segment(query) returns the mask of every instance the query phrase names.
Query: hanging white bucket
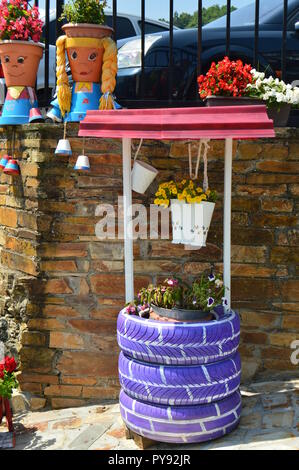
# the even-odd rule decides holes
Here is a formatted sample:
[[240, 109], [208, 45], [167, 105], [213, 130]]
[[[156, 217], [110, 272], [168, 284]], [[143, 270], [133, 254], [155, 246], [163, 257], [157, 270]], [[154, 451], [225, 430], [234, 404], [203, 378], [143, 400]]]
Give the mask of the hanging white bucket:
[[136, 193], [144, 194], [147, 189], [153, 181], [159, 172], [152, 166], [144, 162], [136, 160], [134, 163], [132, 173], [132, 187], [133, 191], [138, 192]]
[[153, 181], [159, 172], [152, 166], [144, 162], [136, 160], [144, 139], [141, 139], [137, 148], [134, 158], [134, 163], [132, 171], [131, 179], [132, 187], [133, 191], [138, 192], [136, 193], [144, 194], [147, 189]]
[[172, 219], [173, 238], [172, 242], [175, 244], [189, 244], [194, 240], [194, 235], [192, 232], [192, 222], [193, 218], [192, 214], [193, 210], [193, 204], [189, 204], [179, 200], [173, 199], [170, 206]]
[[192, 220], [191, 231], [193, 235], [193, 239], [189, 245], [196, 247], [205, 247], [208, 233], [212, 218], [215, 206], [215, 203], [203, 201], [199, 204], [192, 204], [193, 208], [192, 211]]
[[171, 210], [172, 220], [173, 238], [172, 242], [175, 244], [182, 244], [200, 248], [201, 247], [206, 246], [206, 241], [213, 214], [215, 206], [215, 203], [203, 201], [200, 203], [193, 203], [189, 204], [182, 201], [175, 200], [171, 200]]

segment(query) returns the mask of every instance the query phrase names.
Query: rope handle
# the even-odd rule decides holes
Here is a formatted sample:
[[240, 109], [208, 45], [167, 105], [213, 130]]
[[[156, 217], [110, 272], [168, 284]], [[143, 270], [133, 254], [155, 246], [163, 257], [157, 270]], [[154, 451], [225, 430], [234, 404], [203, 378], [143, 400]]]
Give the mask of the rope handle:
[[64, 121], [64, 131], [63, 138], [65, 141], [66, 137], [67, 123], [68, 122]]
[[138, 155], [141, 148], [143, 142], [143, 138], [141, 138], [139, 144], [135, 153], [134, 159], [134, 163], [136, 160]]
[[199, 169], [201, 156], [202, 154], [202, 148], [204, 147], [203, 155], [204, 169], [204, 173], [203, 190], [206, 192], [208, 189], [208, 160], [207, 155], [208, 157], [208, 151], [210, 147], [209, 144], [210, 139], [201, 139], [198, 146], [197, 160], [195, 168], [195, 172], [193, 176], [192, 159], [192, 154], [191, 143], [188, 143], [189, 165], [189, 171], [190, 179], [195, 180], [198, 178]]

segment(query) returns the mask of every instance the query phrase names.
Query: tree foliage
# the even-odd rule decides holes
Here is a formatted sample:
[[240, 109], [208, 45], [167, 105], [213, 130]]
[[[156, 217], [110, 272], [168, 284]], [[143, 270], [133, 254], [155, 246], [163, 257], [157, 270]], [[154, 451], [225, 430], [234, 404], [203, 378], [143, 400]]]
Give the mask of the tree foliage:
[[[198, 21], [198, 10], [191, 14], [184, 12], [180, 14], [176, 11], [174, 14], [174, 25], [182, 29], [191, 28], [197, 27]], [[207, 8], [203, 8], [202, 12], [203, 20], [203, 25], [207, 24], [227, 14], [227, 7], [225, 6], [214, 5]], [[231, 11], [236, 10], [236, 7], [232, 6]], [[165, 19], [161, 19], [161, 21], [166, 21]]]

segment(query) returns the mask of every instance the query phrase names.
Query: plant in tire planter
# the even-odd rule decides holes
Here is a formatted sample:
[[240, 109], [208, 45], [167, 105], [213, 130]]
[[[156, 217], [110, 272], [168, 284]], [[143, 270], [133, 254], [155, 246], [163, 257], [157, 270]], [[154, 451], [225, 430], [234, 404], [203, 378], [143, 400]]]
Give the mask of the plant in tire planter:
[[0, 4], [0, 56], [7, 88], [7, 93], [0, 121], [0, 125], [12, 125], [23, 124], [43, 119], [38, 106], [35, 90], [34, 90], [37, 72], [40, 60], [42, 58], [44, 45], [38, 42], [41, 36], [43, 24], [39, 17], [39, 12], [37, 7], [30, 7], [27, 1], [21, 0], [2, 0]]
[[216, 307], [220, 305], [226, 306], [227, 302], [224, 296], [224, 286], [221, 276], [211, 273], [208, 275], [203, 275], [196, 281], [189, 285], [174, 278], [166, 279], [163, 284], [157, 286], [151, 285], [139, 291], [137, 302], [129, 306], [132, 310], [137, 304], [150, 306], [155, 313], [160, 316], [183, 321], [196, 320], [207, 317], [210, 312]]
[[197, 180], [183, 179], [179, 183], [172, 181], [160, 184], [156, 196], [154, 203], [163, 207], [167, 207], [170, 205], [172, 219], [173, 237], [173, 243], [178, 244], [185, 244], [199, 247], [206, 246], [206, 241], [215, 206], [217, 195], [216, 191], [208, 189], [204, 191]]
[[[65, 117], [66, 121], [74, 122], [81, 121], [85, 117], [87, 110], [106, 109], [115, 109], [119, 107], [114, 99], [113, 93], [116, 85], [117, 63], [117, 48], [115, 43], [112, 39], [113, 29], [105, 25], [104, 8], [106, 4], [106, 0], [74, 0], [64, 6], [64, 12], [61, 18], [66, 18], [68, 22], [62, 28], [66, 34], [57, 39], [57, 98], [51, 103], [53, 107], [47, 115], [54, 121], [60, 122]], [[66, 67], [65, 51], [68, 57], [74, 82], [72, 89], [70, 89]]]
[[252, 68], [251, 73], [253, 77], [253, 82], [247, 85], [247, 91], [250, 96], [257, 99], [262, 100], [267, 104], [269, 118], [273, 119], [275, 126], [286, 126], [292, 105], [296, 107], [299, 103], [299, 88], [285, 83], [285, 82], [277, 78], [275, 79], [271, 76], [266, 78], [264, 73], [261, 73]]

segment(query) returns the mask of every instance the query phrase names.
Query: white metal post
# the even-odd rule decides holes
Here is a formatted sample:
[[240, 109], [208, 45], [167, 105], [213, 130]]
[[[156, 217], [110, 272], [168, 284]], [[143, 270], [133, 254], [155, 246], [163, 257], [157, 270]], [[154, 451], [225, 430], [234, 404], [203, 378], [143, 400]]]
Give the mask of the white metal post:
[[224, 183], [224, 209], [223, 218], [224, 220], [223, 225], [224, 229], [223, 238], [223, 264], [224, 274], [223, 278], [226, 289], [225, 293], [228, 303], [228, 308], [231, 309], [231, 208], [232, 186], [232, 158], [233, 142], [231, 138], [227, 138], [225, 141]]
[[131, 302], [134, 298], [134, 278], [133, 255], [133, 244], [132, 221], [132, 198], [131, 175], [131, 138], [123, 138], [122, 142], [123, 152], [123, 207], [124, 215], [123, 213], [124, 227], [124, 248], [125, 270], [125, 282], [126, 302]]

